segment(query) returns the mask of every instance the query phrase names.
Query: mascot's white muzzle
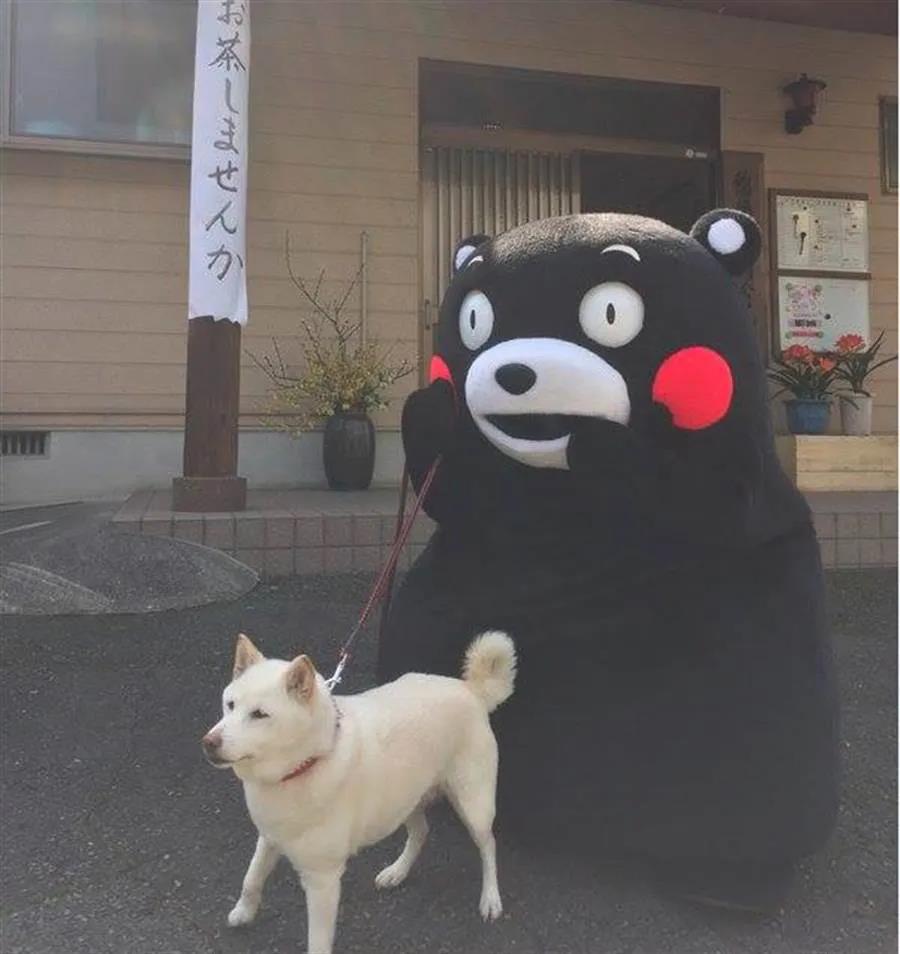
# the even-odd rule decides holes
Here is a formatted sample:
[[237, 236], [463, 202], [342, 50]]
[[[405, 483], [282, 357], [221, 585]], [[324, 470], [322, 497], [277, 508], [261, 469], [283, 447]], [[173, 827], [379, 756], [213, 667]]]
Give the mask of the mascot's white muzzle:
[[567, 450], [574, 419], [581, 417], [603, 418], [626, 425], [630, 416], [630, 402], [626, 384], [619, 372], [600, 357], [587, 349], [564, 340], [552, 338], [523, 338], [499, 343], [479, 355], [470, 367], [465, 383], [466, 402], [476, 424], [484, 436], [503, 453], [520, 462], [533, 467], [567, 469]]

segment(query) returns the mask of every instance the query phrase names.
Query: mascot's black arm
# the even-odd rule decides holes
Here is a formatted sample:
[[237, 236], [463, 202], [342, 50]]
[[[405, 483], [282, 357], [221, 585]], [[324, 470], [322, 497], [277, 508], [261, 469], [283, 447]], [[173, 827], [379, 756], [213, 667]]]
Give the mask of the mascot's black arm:
[[453, 480], [453, 452], [457, 437], [457, 406], [452, 386], [446, 380], [438, 380], [427, 387], [414, 392], [406, 399], [402, 414], [402, 438], [409, 474], [414, 490], [418, 494], [429, 470], [436, 458], [441, 455], [442, 461], [422, 508], [434, 520], [441, 523], [451, 516], [457, 522], [466, 511], [463, 490], [467, 483], [461, 479]]

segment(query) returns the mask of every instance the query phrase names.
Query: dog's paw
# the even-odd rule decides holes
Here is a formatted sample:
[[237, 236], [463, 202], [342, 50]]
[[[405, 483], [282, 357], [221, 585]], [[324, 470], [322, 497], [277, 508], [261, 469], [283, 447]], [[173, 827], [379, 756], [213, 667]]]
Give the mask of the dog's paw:
[[398, 886], [404, 882], [409, 872], [408, 866], [395, 862], [385, 868], [376, 876], [375, 883], [376, 887], [380, 889], [386, 889]]
[[227, 924], [232, 927], [237, 927], [249, 924], [254, 920], [258, 909], [258, 904], [254, 904], [244, 899], [240, 899], [227, 916]]
[[498, 890], [488, 891], [483, 892], [480, 902], [480, 913], [485, 921], [492, 921], [498, 919], [502, 913], [502, 903]]

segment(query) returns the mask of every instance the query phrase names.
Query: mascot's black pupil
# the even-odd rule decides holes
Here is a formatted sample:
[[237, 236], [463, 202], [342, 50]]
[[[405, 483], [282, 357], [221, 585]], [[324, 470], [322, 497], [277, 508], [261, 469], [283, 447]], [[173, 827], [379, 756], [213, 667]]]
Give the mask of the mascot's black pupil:
[[470, 328], [474, 331], [476, 327], [476, 312], [474, 308], [470, 310], [469, 320]]
[[616, 315], [615, 308], [613, 304], [609, 303], [606, 309], [606, 318], [607, 322], [611, 325], [614, 323]]

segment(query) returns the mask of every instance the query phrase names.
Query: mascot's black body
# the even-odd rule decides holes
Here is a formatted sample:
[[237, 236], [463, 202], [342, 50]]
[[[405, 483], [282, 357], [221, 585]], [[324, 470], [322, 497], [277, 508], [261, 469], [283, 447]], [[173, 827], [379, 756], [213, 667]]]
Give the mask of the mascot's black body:
[[703, 217], [688, 236], [652, 220], [616, 215], [574, 216], [528, 224], [492, 240], [478, 235], [459, 246], [455, 275], [442, 306], [432, 385], [410, 396], [403, 413], [404, 444], [416, 488], [437, 456], [440, 468], [424, 506], [439, 528], [395, 596], [380, 648], [379, 677], [384, 682], [410, 670], [458, 675], [464, 649], [475, 634], [491, 627], [507, 630], [517, 643], [520, 665], [516, 694], [494, 717], [500, 748], [499, 825], [522, 840], [606, 858], [623, 852], [652, 860], [696, 897], [754, 907], [764, 884], [784, 885], [793, 861], [822, 845], [836, 814], [836, 705], [825, 625], [820, 560], [808, 508], [777, 465], [768, 416], [764, 378], [744, 300], [732, 277], [750, 266], [760, 251], [759, 231], [752, 218], [723, 209]]

